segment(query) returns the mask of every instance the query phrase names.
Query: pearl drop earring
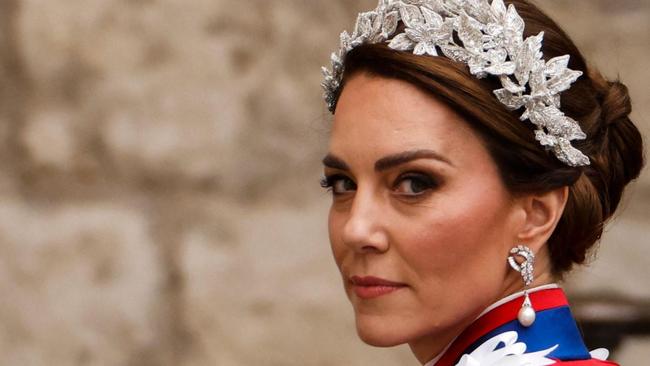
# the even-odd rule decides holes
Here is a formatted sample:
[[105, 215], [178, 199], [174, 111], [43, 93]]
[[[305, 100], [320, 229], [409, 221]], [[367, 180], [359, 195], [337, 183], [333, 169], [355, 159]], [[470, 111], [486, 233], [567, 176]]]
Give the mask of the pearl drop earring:
[[[510, 254], [511, 254], [508, 258], [508, 262], [513, 269], [521, 274], [524, 284], [524, 301], [518, 315], [518, 319], [521, 325], [525, 327], [529, 327], [535, 322], [536, 314], [529, 297], [528, 288], [533, 282], [534, 278], [533, 274], [534, 270], [534, 265], [535, 255], [531, 249], [523, 245], [519, 245], [516, 247], [511, 249]], [[521, 257], [525, 260], [520, 264], [515, 260], [515, 256]]]

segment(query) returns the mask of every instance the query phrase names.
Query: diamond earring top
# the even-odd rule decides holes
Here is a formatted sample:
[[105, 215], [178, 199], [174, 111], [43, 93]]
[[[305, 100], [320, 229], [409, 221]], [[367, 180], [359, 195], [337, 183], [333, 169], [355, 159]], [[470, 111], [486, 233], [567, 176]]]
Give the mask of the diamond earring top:
[[[581, 76], [583, 72], [568, 69], [569, 55], [559, 56], [545, 62], [541, 50], [544, 32], [524, 39], [524, 22], [512, 4], [507, 7], [502, 0], [380, 0], [375, 10], [359, 14], [354, 31], [350, 35], [346, 30], [340, 35], [340, 50], [331, 55], [331, 70], [323, 67], [325, 99], [330, 111], [334, 112], [338, 91], [343, 77], [345, 56], [353, 49], [364, 44], [374, 44], [388, 42], [389, 47], [398, 51], [407, 51], [417, 55], [444, 56], [458, 62], [462, 62], [468, 65], [470, 73], [478, 78], [490, 76], [499, 77], [502, 87], [494, 91], [496, 98], [510, 110], [525, 109], [519, 118], [523, 121], [528, 120], [535, 126], [535, 138], [542, 146], [551, 151], [562, 162], [573, 167], [590, 165], [589, 158], [571, 145], [571, 140], [585, 140], [586, 136], [577, 122], [564, 114], [560, 109], [560, 93], [568, 89]], [[400, 20], [405, 27], [403, 33], [396, 34]]]
[[[521, 308], [518, 314], [518, 319], [521, 325], [525, 327], [529, 327], [535, 322], [536, 314], [531, 302], [528, 292], [528, 287], [534, 282], [534, 267], [535, 255], [531, 249], [522, 245], [516, 247], [511, 249], [508, 259], [509, 265], [516, 271], [520, 273], [524, 282], [524, 300]], [[523, 258], [521, 265], [516, 261], [515, 256]]]

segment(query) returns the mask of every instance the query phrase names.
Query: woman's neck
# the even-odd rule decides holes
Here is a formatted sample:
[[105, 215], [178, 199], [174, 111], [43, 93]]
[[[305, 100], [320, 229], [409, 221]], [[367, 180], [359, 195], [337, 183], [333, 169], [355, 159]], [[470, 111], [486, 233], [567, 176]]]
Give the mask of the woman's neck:
[[[489, 306], [469, 324], [465, 328], [486, 314], [504, 304], [524, 295], [524, 291], [517, 291], [519, 292], [512, 293], [500, 299]], [[436, 357], [428, 357], [424, 360], [417, 358], [424, 366], [433, 366], [440, 359], [455, 340], [460, 333], [447, 342], [445, 346], [435, 352]], [[560, 287], [554, 283], [547, 283], [545, 284], [541, 284], [528, 290], [529, 293]], [[420, 351], [418, 344], [411, 344], [411, 350], [416, 356], [423, 353], [418, 353], [415, 351]], [[432, 351], [429, 347], [428, 351]], [[430, 343], [427, 345], [430, 347]]]

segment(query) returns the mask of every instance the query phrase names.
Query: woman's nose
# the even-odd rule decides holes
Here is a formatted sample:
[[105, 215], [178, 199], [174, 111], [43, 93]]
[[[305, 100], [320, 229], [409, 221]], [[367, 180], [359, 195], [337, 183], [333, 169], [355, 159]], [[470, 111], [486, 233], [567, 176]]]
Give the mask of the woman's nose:
[[381, 203], [379, 199], [368, 192], [364, 193], [358, 189], [350, 209], [348, 218], [343, 229], [343, 241], [345, 245], [360, 253], [371, 252], [385, 252], [388, 248], [388, 240], [382, 214]]

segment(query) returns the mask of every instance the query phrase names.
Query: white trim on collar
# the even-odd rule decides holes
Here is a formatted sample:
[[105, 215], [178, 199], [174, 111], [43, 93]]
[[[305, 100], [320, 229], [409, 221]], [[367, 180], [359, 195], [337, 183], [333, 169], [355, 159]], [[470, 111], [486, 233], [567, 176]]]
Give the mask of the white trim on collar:
[[[476, 319], [478, 319], [487, 313], [500, 306], [506, 303], [524, 295], [524, 290], [519, 292], [515, 293], [504, 298], [494, 303], [485, 309]], [[543, 285], [529, 289], [528, 292], [529, 294], [540, 291], [545, 290], [559, 288], [559, 285], [553, 283], [551, 284]]]

